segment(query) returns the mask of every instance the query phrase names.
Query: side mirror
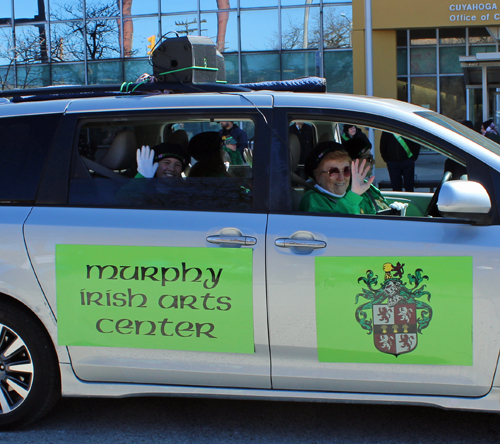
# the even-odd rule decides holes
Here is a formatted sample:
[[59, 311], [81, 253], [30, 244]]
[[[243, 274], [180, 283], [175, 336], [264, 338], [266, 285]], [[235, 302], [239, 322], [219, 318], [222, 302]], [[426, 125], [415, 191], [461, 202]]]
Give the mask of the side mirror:
[[459, 180], [446, 182], [442, 185], [437, 202], [438, 209], [443, 216], [455, 218], [465, 219], [479, 223], [487, 223], [489, 219], [489, 213], [491, 209], [491, 200], [485, 188], [479, 183], [471, 181]]

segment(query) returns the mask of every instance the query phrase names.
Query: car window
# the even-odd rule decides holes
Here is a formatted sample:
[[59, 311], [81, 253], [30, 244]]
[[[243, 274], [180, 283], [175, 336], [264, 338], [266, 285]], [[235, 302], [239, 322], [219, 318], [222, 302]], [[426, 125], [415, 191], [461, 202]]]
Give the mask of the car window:
[[[252, 149], [245, 128], [253, 134], [254, 122], [250, 119], [236, 120], [231, 118], [216, 120], [204, 117], [174, 120], [170, 117], [132, 118], [109, 121], [87, 121], [81, 123], [70, 184], [69, 205], [83, 206], [238, 211], [251, 211], [253, 207]], [[151, 176], [138, 169], [137, 150], [146, 146], [155, 151], [149, 165], [159, 165]], [[174, 172], [176, 163], [179, 170]]]
[[0, 119], [0, 131], [2, 135], [0, 145], [0, 156], [2, 168], [0, 176], [0, 203], [26, 203], [34, 201], [45, 161], [49, 148], [61, 116], [56, 114], [4, 118]]
[[[310, 120], [306, 122], [299, 122], [302, 128], [298, 129], [297, 121], [290, 122], [289, 131], [289, 139], [292, 186], [290, 190], [292, 206], [295, 211], [340, 214], [361, 214], [400, 215], [401, 211], [390, 207], [399, 206], [393, 202], [405, 203], [404, 215], [416, 217], [442, 217], [436, 206], [436, 193], [443, 181], [454, 180], [468, 180], [467, 162], [456, 155], [419, 138], [398, 134], [382, 127], [371, 128], [345, 121]], [[359, 158], [369, 169], [365, 179], [375, 176], [373, 183], [361, 197], [352, 196], [353, 187], [350, 163], [320, 160], [326, 152], [342, 147], [352, 159]], [[340, 188], [336, 188], [336, 183], [340, 183]], [[331, 153], [328, 157], [335, 158]]]
[[484, 136], [480, 133], [461, 124], [443, 115], [433, 112], [419, 112], [414, 113], [442, 126], [455, 132], [465, 137], [486, 148], [496, 154], [500, 156], [500, 145], [492, 140]]

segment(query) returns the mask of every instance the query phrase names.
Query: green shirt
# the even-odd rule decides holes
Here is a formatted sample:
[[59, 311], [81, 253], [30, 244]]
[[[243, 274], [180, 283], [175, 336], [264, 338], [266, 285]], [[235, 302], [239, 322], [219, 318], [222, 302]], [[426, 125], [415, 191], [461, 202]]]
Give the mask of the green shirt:
[[[305, 193], [300, 202], [298, 210], [308, 212], [328, 213], [351, 214], [376, 214], [377, 211], [390, 208], [380, 192], [375, 186], [371, 185], [369, 190], [360, 196], [349, 189], [343, 197], [339, 198], [334, 197], [322, 192], [316, 188]], [[376, 209], [373, 200], [377, 203], [378, 209]]]

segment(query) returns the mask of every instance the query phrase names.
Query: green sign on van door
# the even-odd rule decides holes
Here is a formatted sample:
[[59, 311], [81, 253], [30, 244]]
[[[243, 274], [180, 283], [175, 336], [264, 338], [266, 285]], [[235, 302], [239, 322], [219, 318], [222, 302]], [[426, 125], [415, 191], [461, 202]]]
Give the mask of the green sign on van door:
[[472, 257], [317, 257], [315, 262], [316, 274], [316, 302], [318, 357], [320, 362], [378, 363], [404, 364], [459, 365], [472, 366], [472, 317], [473, 309], [472, 286]]
[[84, 245], [56, 245], [56, 262], [58, 341], [60, 345], [97, 346], [239, 353], [254, 353], [252, 282], [252, 250], [243, 249], [189, 248]]

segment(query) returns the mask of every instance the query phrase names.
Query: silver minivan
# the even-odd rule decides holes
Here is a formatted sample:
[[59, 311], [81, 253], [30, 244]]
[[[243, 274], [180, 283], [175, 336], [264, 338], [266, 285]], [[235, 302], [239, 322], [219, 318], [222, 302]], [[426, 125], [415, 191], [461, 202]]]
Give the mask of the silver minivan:
[[[0, 222], [0, 425], [4, 428], [20, 427], [42, 416], [62, 396], [188, 395], [288, 400], [419, 404], [471, 410], [500, 411], [500, 382], [496, 376], [500, 346], [500, 299], [495, 276], [500, 273], [500, 145], [436, 112], [397, 101], [348, 95], [223, 89], [217, 92], [113, 94], [33, 96], [0, 104]], [[310, 150], [325, 142], [341, 143], [343, 128], [356, 125], [372, 143], [375, 177], [385, 201], [404, 203], [403, 213], [348, 214], [301, 210], [301, 199], [314, 188], [300, 155], [305, 148], [289, 129], [298, 122], [310, 128]], [[137, 178], [136, 149], [174, 141], [191, 154], [191, 141], [199, 134], [222, 131], [220, 122], [231, 122], [248, 136], [241, 164], [226, 163], [226, 174], [191, 176], [187, 170], [179, 178]], [[419, 163], [427, 165], [414, 191], [391, 191], [382, 179], [388, 174], [377, 150], [382, 133], [400, 136], [420, 146]], [[464, 173], [457, 178], [446, 168], [450, 161]]]

